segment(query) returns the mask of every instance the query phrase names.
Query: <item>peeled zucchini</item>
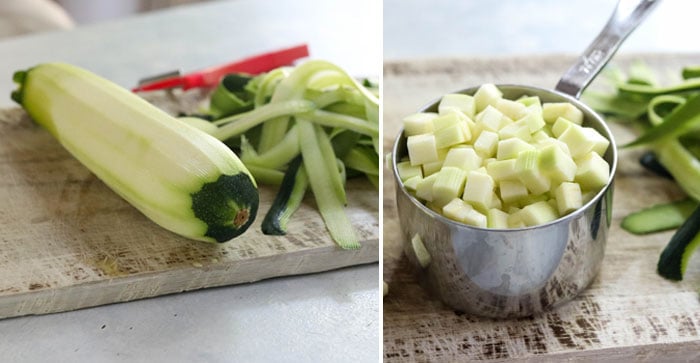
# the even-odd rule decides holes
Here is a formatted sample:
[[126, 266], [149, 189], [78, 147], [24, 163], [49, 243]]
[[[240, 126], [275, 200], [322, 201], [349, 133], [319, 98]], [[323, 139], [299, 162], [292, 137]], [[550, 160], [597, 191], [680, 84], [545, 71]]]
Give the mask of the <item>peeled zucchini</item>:
[[14, 80], [20, 87], [12, 93], [12, 98], [24, 108], [32, 119], [48, 131], [77, 159], [115, 192], [161, 227], [188, 238], [210, 242], [225, 242], [241, 234], [253, 223], [258, 209], [259, 197], [256, 182], [240, 160], [228, 147], [210, 135], [171, 116], [125, 89], [86, 70], [68, 64], [48, 63], [15, 73]]

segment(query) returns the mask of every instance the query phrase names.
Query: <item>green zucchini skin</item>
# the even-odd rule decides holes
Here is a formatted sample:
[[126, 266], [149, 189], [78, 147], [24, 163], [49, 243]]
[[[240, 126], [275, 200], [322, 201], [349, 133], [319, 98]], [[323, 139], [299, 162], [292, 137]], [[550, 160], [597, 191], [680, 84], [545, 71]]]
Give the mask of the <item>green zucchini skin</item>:
[[700, 244], [700, 208], [698, 206], [690, 216], [678, 229], [662, 252], [657, 265], [657, 270], [660, 275], [668, 279], [678, 281], [682, 280], [688, 262], [693, 252]]
[[308, 181], [302, 163], [303, 161], [301, 156], [297, 156], [291, 161], [285, 174], [277, 194], [261, 225], [262, 232], [267, 235], [285, 235], [287, 230], [287, 222], [291, 216], [298, 208], [308, 187]]
[[677, 228], [690, 216], [694, 209], [698, 207], [698, 202], [691, 198], [687, 198], [682, 200], [662, 204], [658, 204], [631, 214], [625, 217], [621, 223], [621, 227], [627, 231], [634, 234], [647, 234]]
[[209, 242], [225, 242], [241, 234], [253, 223], [258, 209], [259, 197], [255, 180], [231, 149], [207, 133], [171, 116], [129, 91], [86, 70], [64, 63], [46, 63], [16, 73], [13, 79], [20, 87], [12, 93], [12, 99], [19, 103], [34, 121], [48, 131], [78, 160], [115, 192], [161, 227], [187, 238]]

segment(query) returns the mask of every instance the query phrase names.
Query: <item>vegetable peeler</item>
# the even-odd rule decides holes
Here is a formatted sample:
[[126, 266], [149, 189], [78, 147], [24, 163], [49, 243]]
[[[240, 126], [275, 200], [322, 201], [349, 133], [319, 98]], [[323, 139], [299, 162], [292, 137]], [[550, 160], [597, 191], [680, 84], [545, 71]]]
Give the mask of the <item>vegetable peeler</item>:
[[134, 92], [143, 92], [167, 89], [180, 88], [184, 90], [195, 88], [204, 88], [213, 87], [217, 85], [223, 76], [230, 73], [240, 73], [257, 74], [290, 64], [299, 59], [309, 56], [308, 46], [305, 44], [295, 46], [270, 52], [263, 53], [222, 65], [210, 67], [205, 69], [189, 73], [184, 75], [178, 70], [148, 77], [140, 80], [138, 86], [131, 90]]

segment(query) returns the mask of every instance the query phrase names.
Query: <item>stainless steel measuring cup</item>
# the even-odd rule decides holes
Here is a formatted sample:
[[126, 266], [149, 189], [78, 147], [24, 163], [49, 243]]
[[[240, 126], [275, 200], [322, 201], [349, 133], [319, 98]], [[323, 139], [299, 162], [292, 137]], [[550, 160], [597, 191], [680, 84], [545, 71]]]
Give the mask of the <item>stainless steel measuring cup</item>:
[[[396, 185], [396, 200], [406, 255], [420, 272], [422, 283], [453, 309], [476, 315], [504, 318], [535, 315], [572, 299], [587, 287], [598, 273], [603, 259], [611, 217], [614, 177], [617, 164], [617, 151], [613, 136], [601, 117], [578, 99], [581, 93], [610, 59], [625, 39], [660, 0], [620, 0], [613, 14], [601, 32], [571, 68], [566, 72], [553, 90], [519, 85], [497, 85], [507, 99], [516, 99], [523, 95], [538, 96], [542, 102], [570, 102], [584, 112], [584, 125], [594, 128], [611, 142], [604, 158], [610, 166], [610, 178], [606, 186], [591, 200], [575, 212], [543, 225], [514, 229], [489, 229], [474, 227], [450, 220], [434, 212], [410, 195], [401, 183], [396, 165], [407, 154], [406, 139], [401, 132], [395, 141], [392, 156], [393, 172]], [[420, 265], [411, 240], [417, 236], [421, 239], [430, 258], [429, 263]], [[423, 108], [421, 112], [436, 112], [439, 100]], [[478, 86], [458, 92], [466, 94], [475, 94]]]

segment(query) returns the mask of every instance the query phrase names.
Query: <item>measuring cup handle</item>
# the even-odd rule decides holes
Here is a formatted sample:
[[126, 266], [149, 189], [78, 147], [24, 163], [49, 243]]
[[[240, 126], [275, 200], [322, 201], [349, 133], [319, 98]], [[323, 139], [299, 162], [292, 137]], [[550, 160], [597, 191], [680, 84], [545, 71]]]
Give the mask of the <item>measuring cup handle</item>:
[[615, 53], [625, 39], [643, 20], [651, 11], [660, 0], [619, 0], [614, 12], [603, 29], [571, 68], [570, 67], [562, 77], [554, 89], [572, 96], [578, 99], [583, 91], [607, 63]]

